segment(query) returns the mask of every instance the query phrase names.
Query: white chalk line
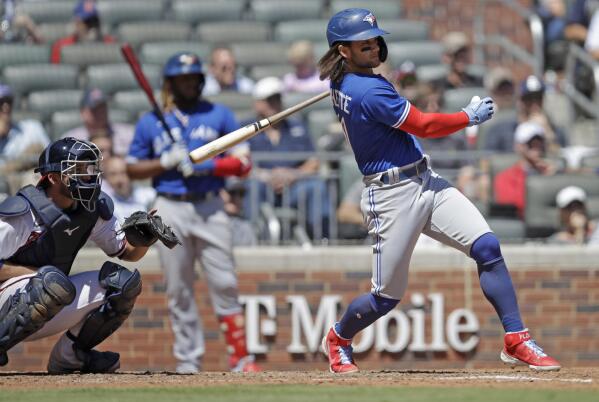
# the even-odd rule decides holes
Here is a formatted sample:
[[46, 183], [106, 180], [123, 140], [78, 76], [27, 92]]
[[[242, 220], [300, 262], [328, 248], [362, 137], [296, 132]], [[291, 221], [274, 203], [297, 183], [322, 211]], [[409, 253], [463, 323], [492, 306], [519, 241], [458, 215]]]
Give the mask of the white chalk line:
[[486, 380], [509, 381], [519, 381], [523, 382], [534, 381], [558, 382], [579, 383], [591, 383], [594, 381], [591, 379], [573, 378], [546, 378], [527, 376], [501, 375], [480, 375], [474, 376], [452, 376], [438, 377], [435, 379], [442, 380]]

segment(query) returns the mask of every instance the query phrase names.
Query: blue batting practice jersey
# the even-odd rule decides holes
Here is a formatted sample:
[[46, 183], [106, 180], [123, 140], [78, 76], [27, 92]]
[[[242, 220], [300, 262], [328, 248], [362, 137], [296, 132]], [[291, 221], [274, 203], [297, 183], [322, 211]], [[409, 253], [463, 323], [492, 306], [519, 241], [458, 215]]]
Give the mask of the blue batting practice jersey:
[[412, 135], [398, 128], [407, 118], [410, 108], [410, 103], [404, 98], [398, 94], [393, 85], [380, 75], [369, 75], [354, 73], [347, 73], [340, 84], [331, 83], [331, 95], [335, 112], [339, 118], [346, 136], [354, 153], [359, 168], [363, 175], [369, 175], [385, 171], [391, 168], [402, 166], [415, 162], [423, 157], [423, 151], [417, 139]]
[[[182, 139], [190, 151], [197, 148], [239, 128], [238, 124], [231, 110], [223, 105], [200, 101], [193, 109], [182, 111], [179, 115], [182, 119], [177, 118], [174, 113], [166, 113], [165, 118], [175, 139]], [[161, 153], [170, 149], [172, 145], [172, 141], [154, 113], [147, 113], [141, 117], [136, 126], [134, 137], [129, 149], [128, 162], [160, 158]], [[224, 185], [224, 179], [210, 175], [194, 175], [186, 178], [176, 169], [171, 169], [152, 178], [152, 183], [157, 192], [174, 194], [203, 193], [220, 190]]]

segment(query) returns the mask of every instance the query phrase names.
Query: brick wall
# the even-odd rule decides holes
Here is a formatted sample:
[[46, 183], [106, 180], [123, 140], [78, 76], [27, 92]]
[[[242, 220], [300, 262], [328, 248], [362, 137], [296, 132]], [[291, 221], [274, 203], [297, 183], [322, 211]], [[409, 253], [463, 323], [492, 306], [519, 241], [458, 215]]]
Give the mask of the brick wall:
[[[546, 251], [522, 252], [523, 263], [518, 263], [512, 256], [512, 277], [518, 291], [523, 318], [541, 345], [568, 366], [599, 365], [599, 269], [592, 254], [583, 263], [540, 267], [544, 263], [534, 262], [536, 255], [545, 255], [547, 260], [558, 260]], [[348, 253], [345, 260], [327, 254], [327, 250], [318, 258], [300, 258], [307, 253], [300, 251], [286, 257], [285, 251], [264, 251], [254, 258], [244, 258], [239, 276], [241, 293], [248, 295], [274, 295], [277, 303], [277, 337], [263, 339], [270, 347], [269, 353], [258, 358], [265, 369], [296, 370], [326, 369], [325, 359], [318, 353], [290, 355], [286, 350], [291, 338], [290, 307], [285, 298], [292, 294], [305, 295], [314, 316], [323, 295], [338, 294], [342, 296], [341, 309], [356, 295], [369, 289], [368, 248], [360, 248], [357, 259]], [[480, 341], [474, 352], [463, 354], [452, 351], [440, 353], [414, 353], [405, 350], [395, 354], [377, 352], [373, 349], [358, 356], [359, 363], [364, 369], [396, 368], [499, 367], [498, 353], [502, 345], [502, 330], [493, 310], [480, 291], [474, 267], [462, 264], [461, 255], [441, 253], [436, 259], [432, 253], [416, 253], [408, 293], [398, 308], [405, 311], [411, 308], [411, 294], [443, 293], [445, 302], [444, 315], [458, 308], [472, 309], [480, 323]], [[145, 267], [143, 291], [130, 318], [100, 349], [119, 351], [122, 357], [122, 370], [173, 370], [176, 364], [171, 356], [172, 335], [168, 320], [163, 280], [152, 256]], [[207, 350], [204, 363], [205, 370], [223, 370], [227, 368], [224, 342], [211, 308], [205, 283], [201, 280], [196, 283], [197, 300], [206, 327]], [[57, 337], [53, 337], [30, 343], [22, 343], [9, 351], [10, 363], [3, 370], [44, 370], [48, 354]], [[426, 317], [426, 340], [430, 343], [430, 303], [424, 306]], [[575, 259], [560, 253], [562, 260]], [[351, 260], [362, 269], [351, 266]], [[261, 263], [264, 269], [255, 269]]]

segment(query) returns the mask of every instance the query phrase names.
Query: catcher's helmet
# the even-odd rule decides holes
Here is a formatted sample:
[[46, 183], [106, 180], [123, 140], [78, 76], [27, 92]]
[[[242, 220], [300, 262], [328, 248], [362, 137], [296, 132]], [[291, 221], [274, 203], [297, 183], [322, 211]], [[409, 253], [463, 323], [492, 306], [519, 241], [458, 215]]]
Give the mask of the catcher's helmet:
[[163, 68], [163, 77], [172, 77], [181, 75], [194, 74], [204, 75], [202, 64], [198, 56], [190, 52], [179, 52], [169, 58]]
[[44, 176], [52, 172], [56, 172], [69, 179], [67, 185], [73, 199], [80, 202], [83, 207], [89, 211], [94, 211], [96, 202], [100, 194], [102, 181], [101, 176], [100, 162], [102, 159], [101, 153], [97, 146], [91, 142], [70, 137], [66, 137], [55, 141], [46, 147], [39, 157], [38, 167], [34, 170]]
[[370, 10], [359, 8], [351, 8], [340, 11], [330, 18], [327, 28], [327, 39], [330, 48], [337, 42], [347, 42], [365, 40], [373, 38], [378, 38], [380, 50], [379, 57], [382, 63], [386, 60], [388, 52], [386, 44], [382, 36], [389, 33], [378, 27], [376, 18]]

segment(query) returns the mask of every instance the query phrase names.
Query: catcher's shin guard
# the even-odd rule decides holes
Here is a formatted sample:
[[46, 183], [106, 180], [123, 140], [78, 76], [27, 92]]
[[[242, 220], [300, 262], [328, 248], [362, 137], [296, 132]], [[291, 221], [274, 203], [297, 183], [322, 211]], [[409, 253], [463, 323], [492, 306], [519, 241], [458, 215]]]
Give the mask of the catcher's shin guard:
[[225, 337], [228, 353], [230, 354], [229, 361], [231, 371], [254, 372], [261, 371], [259, 367], [254, 363], [254, 356], [248, 354], [245, 336], [245, 321], [242, 314], [238, 313], [219, 317], [220, 325]]
[[44, 266], [38, 270], [37, 274], [31, 278], [23, 290], [11, 296], [0, 309], [0, 365], [4, 365], [8, 362], [6, 351], [37, 331], [47, 322], [51, 319], [64, 307], [73, 302], [76, 295], [76, 288], [63, 272], [52, 266]]
[[142, 283], [140, 274], [138, 270], [131, 271], [120, 265], [108, 261], [103, 264], [100, 270], [99, 277], [100, 284], [106, 289], [105, 303], [91, 313], [86, 320], [77, 336], [70, 336], [74, 343], [74, 347], [83, 351], [88, 351], [103, 341], [122, 325], [132, 310], [137, 296], [141, 293], [142, 287]]

